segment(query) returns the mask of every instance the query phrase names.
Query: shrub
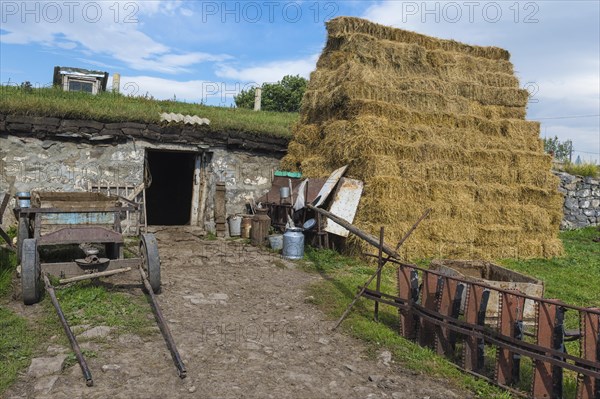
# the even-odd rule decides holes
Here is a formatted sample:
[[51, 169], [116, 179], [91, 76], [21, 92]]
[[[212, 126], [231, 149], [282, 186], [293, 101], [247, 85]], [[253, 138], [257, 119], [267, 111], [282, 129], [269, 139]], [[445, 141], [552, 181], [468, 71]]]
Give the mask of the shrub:
[[579, 165], [571, 163], [566, 163], [564, 166], [564, 171], [570, 174], [575, 175], [587, 177], [600, 177], [600, 171], [599, 166], [591, 163], [584, 163]]

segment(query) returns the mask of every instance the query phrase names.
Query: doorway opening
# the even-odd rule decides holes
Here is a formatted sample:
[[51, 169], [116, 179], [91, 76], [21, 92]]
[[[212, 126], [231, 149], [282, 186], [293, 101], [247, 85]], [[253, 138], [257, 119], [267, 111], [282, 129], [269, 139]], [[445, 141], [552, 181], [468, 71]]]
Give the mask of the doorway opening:
[[149, 225], [190, 225], [190, 216], [192, 201], [194, 169], [196, 154], [191, 152], [179, 152], [148, 150], [146, 154], [147, 160], [146, 171], [151, 179], [150, 187], [146, 191], [146, 202], [147, 220]]

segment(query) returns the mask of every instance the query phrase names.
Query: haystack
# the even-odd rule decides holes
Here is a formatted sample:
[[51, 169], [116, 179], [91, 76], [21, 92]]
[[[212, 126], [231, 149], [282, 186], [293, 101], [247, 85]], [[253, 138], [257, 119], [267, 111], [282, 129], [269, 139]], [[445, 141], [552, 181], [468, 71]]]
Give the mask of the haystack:
[[[386, 240], [391, 244], [396, 243], [426, 208], [433, 207], [433, 212], [402, 248], [406, 258], [438, 257], [447, 258], [492, 259], [506, 257], [550, 257], [562, 254], [562, 246], [557, 236], [562, 214], [562, 197], [558, 190], [558, 179], [550, 172], [551, 158], [544, 154], [539, 134], [539, 123], [525, 120], [528, 92], [520, 88], [507, 51], [498, 48], [472, 46], [379, 25], [357, 18], [339, 17], [327, 23], [328, 41], [313, 73], [303, 100], [301, 117], [283, 164], [287, 169], [300, 170], [308, 177], [324, 177], [338, 167], [349, 164], [347, 175], [365, 181], [365, 187], [355, 224], [375, 234], [381, 225], [386, 226]], [[350, 244], [361, 246], [359, 239]]]

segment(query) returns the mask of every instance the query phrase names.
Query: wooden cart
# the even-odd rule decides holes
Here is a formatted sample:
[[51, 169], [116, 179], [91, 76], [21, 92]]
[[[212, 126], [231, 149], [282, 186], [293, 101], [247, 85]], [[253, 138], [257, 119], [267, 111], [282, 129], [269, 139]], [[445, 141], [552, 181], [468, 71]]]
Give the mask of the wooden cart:
[[[48, 293], [80, 366], [87, 385], [93, 386], [92, 375], [73, 333], [61, 308], [49, 277], [53, 276], [59, 278], [60, 283], [96, 278], [133, 271], [137, 271], [141, 277], [142, 285], [149, 297], [155, 317], [177, 369], [180, 378], [186, 378], [186, 370], [169, 329], [165, 321], [155, 296], [160, 290], [161, 279], [157, 240], [152, 234], [140, 234], [140, 257], [127, 259], [123, 258], [123, 248], [124, 240], [121, 231], [121, 218], [128, 212], [138, 211], [138, 205], [120, 197], [110, 197], [100, 193], [82, 192], [75, 193], [51, 192], [32, 192], [31, 197], [31, 206], [16, 206], [15, 214], [19, 221], [18, 238], [18, 254], [20, 259], [23, 300], [27, 306], [39, 302], [43, 288]], [[39, 247], [63, 244], [80, 244], [86, 256], [72, 261], [56, 263], [40, 263]], [[99, 250], [93, 244], [104, 244], [106, 257], [99, 257]]]
[[[38, 303], [43, 286], [41, 276], [42, 272], [64, 280], [89, 274], [105, 276], [138, 268], [141, 263], [155, 292], [160, 291], [160, 263], [156, 238], [151, 234], [140, 234], [140, 258], [124, 259], [123, 254], [123, 236], [121, 232], [121, 218], [127, 212], [137, 211], [137, 204], [118, 197], [110, 197], [101, 193], [81, 192], [31, 192], [31, 207], [15, 207], [15, 214], [19, 221], [18, 234], [18, 255], [21, 265], [23, 300], [26, 305]], [[90, 244], [89, 249], [84, 248], [85, 258], [59, 263], [40, 263], [39, 252], [40, 247], [61, 244]], [[106, 258], [100, 258], [91, 244], [104, 244]]]

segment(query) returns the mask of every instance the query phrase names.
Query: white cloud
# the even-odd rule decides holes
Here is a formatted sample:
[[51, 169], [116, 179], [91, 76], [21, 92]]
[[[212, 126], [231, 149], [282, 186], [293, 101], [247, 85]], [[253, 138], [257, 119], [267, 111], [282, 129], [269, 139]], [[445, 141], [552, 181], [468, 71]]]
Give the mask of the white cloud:
[[67, 50], [71, 50], [76, 48], [77, 47], [77, 43], [72, 42], [68, 41], [64, 41], [64, 42], [57, 41], [55, 44], [56, 47]]
[[[494, 2], [487, 2], [496, 5], [500, 4], [500, 16], [496, 17], [493, 9], [487, 8], [483, 11], [486, 3], [472, 2], [439, 1], [431, 2], [396, 1], [382, 1], [369, 6], [364, 12], [362, 17], [374, 22], [403, 29], [447, 39], [459, 40], [466, 43], [484, 45], [493, 45], [493, 34], [496, 29], [510, 20], [510, 15], [507, 15], [506, 8], [511, 5]], [[496, 19], [500, 18], [495, 22], [488, 22]]]
[[186, 17], [190, 17], [194, 15], [194, 12], [191, 10], [187, 8], [181, 8], [180, 11], [181, 15], [185, 16]]
[[[247, 88], [240, 84], [230, 84], [200, 80], [194, 80], [180, 81], [148, 76], [122, 76], [120, 84], [121, 93], [126, 95], [141, 96], [151, 96], [158, 100], [173, 99], [175, 96], [178, 101], [183, 101], [213, 105], [228, 105], [232, 103], [234, 95], [238, 94], [241, 90]], [[112, 87], [112, 77], [109, 77], [108, 87]]]
[[85, 64], [92, 65], [95, 67], [103, 68], [104, 71], [108, 71], [117, 70], [119, 69], [114, 65], [104, 63], [93, 59], [83, 58], [76, 58], [76, 60], [80, 62]]
[[[49, 3], [37, 2], [26, 3], [2, 2], [2, 28], [5, 33], [0, 35], [1, 43], [12, 44], [22, 44], [37, 43], [47, 46], [73, 50], [79, 45], [78, 51], [88, 55], [99, 54], [110, 56], [133, 69], [172, 73], [187, 71], [187, 67], [202, 62], [222, 61], [229, 58], [225, 55], [215, 55], [199, 52], [177, 52], [165, 45], [156, 41], [141, 30], [142, 24], [138, 21], [143, 14], [152, 15], [158, 13], [172, 15], [181, 7], [182, 1], [113, 1], [109, 2], [86, 2], [82, 3], [68, 2], [53, 2]], [[24, 7], [29, 7], [26, 13]]]
[[265, 82], [275, 82], [280, 81], [285, 75], [299, 75], [303, 77], [308, 78], [311, 72], [315, 69], [317, 60], [320, 55], [314, 54], [303, 59], [275, 61], [260, 65], [242, 68], [236, 68], [232, 66], [223, 64], [219, 66], [215, 74], [220, 77], [245, 82], [252, 82], [257, 84], [261, 84]]
[[571, 105], [583, 110], [596, 111], [600, 110], [600, 99], [598, 89], [600, 86], [600, 75], [591, 73], [584, 75], [573, 75], [557, 77], [553, 79], [544, 79], [537, 82], [539, 89], [538, 97], [542, 99], [561, 100], [567, 102]]

